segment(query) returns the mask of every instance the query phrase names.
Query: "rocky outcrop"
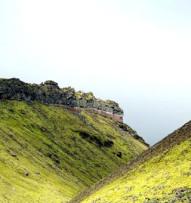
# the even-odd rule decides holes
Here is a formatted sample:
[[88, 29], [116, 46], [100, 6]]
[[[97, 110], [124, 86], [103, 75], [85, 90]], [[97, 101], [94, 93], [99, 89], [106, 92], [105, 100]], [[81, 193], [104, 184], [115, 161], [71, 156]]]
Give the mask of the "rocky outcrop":
[[145, 142], [145, 140], [141, 137], [140, 137], [136, 131], [131, 128], [131, 127], [124, 123], [118, 123], [118, 127], [122, 129], [122, 130], [127, 132], [132, 135], [135, 139], [147, 146], [149, 147], [149, 144]]
[[12, 78], [10, 79], [0, 79], [0, 100], [4, 99], [15, 100], [23, 100], [29, 102], [35, 101], [39, 101], [46, 104], [52, 104], [65, 105], [69, 107], [76, 108], [87, 108], [95, 110], [99, 113], [107, 115], [112, 117], [116, 120], [122, 122], [123, 120], [123, 111], [116, 102], [110, 100], [106, 100], [106, 101], [98, 99], [94, 96], [92, 92], [86, 93], [79, 91], [76, 92], [74, 88], [68, 87], [64, 88], [60, 88], [56, 82], [49, 80], [44, 82], [39, 85], [35, 84], [29, 84], [22, 81], [16, 78]]

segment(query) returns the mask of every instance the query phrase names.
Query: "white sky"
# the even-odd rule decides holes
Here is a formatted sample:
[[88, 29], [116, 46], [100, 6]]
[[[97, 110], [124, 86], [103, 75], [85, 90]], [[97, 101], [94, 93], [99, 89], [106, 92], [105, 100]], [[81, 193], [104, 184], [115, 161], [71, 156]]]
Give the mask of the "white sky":
[[57, 81], [62, 86], [70, 86], [87, 91], [93, 91], [97, 97], [112, 99], [118, 101], [125, 111], [125, 121], [137, 130], [148, 142], [153, 143], [159, 140], [191, 118], [191, 96], [190, 92], [191, 86], [191, 5], [191, 1], [185, 0], [92, 0], [0, 0], [0, 77], [18, 77], [25, 81], [40, 83], [45, 80], [50, 79]]

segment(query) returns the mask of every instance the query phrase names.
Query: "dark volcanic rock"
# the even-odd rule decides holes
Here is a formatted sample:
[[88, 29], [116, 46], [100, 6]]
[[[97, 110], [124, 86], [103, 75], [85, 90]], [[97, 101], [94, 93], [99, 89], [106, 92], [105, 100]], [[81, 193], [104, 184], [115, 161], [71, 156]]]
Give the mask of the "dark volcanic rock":
[[39, 101], [46, 104], [55, 104], [66, 105], [70, 107], [92, 108], [93, 109], [99, 110], [113, 114], [119, 115], [123, 115], [123, 111], [116, 102], [109, 100], [106, 101], [98, 99], [91, 93], [85, 93], [80, 91], [76, 92], [73, 88], [69, 87], [65, 88], [60, 88], [56, 82], [49, 80], [44, 82], [39, 85], [35, 84], [31, 84], [25, 83], [20, 80], [16, 78], [12, 78], [10, 79], [0, 79], [0, 100], [4, 99], [15, 100], [23, 100], [29, 102], [35, 101]]
[[149, 144], [145, 142], [145, 140], [137, 134], [137, 132], [131, 128], [131, 127], [124, 123], [119, 123], [118, 126], [124, 131], [129, 132], [130, 135], [134, 137], [134, 138], [138, 140], [144, 144], [149, 147]]

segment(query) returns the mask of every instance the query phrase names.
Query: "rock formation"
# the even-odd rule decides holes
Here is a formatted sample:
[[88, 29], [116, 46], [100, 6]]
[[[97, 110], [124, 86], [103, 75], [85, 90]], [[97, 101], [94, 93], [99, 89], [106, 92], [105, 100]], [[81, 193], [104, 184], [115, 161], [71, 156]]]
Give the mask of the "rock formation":
[[81, 108], [86, 108], [104, 115], [109, 116], [118, 121], [123, 122], [123, 111], [116, 102], [109, 100], [103, 101], [105, 100], [98, 99], [94, 96], [92, 92], [86, 93], [79, 91], [76, 92], [74, 88], [68, 87], [64, 88], [60, 88], [56, 82], [49, 80], [44, 82], [39, 85], [35, 84], [29, 84], [22, 81], [16, 78], [9, 79], [0, 79], [0, 100], [4, 99], [15, 100], [23, 100], [28, 102], [37, 101], [47, 104], [51, 104], [64, 105], [71, 108], [78, 110]]

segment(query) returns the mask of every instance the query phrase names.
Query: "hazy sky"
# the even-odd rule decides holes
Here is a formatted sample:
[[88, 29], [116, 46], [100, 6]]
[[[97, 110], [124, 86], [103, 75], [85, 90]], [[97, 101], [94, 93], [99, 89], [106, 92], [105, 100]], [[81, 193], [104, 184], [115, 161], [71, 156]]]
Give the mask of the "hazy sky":
[[100, 98], [116, 100], [125, 111], [125, 122], [130, 125], [151, 144], [156, 142], [181, 125], [191, 119], [191, 0], [185, 0], [61, 0], [0, 0], [0, 77], [17, 77], [25, 81], [40, 83], [45, 80], [50, 79], [57, 81], [60, 86], [72, 86], [79, 90], [92, 91]]

